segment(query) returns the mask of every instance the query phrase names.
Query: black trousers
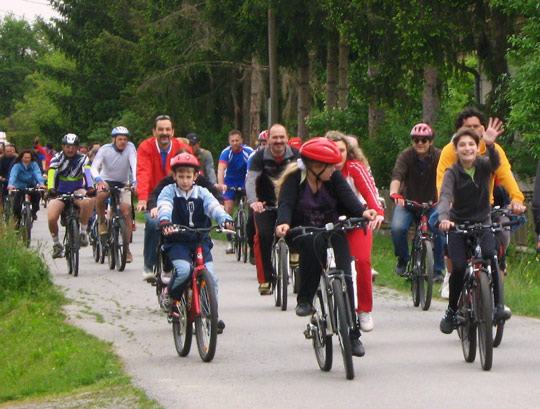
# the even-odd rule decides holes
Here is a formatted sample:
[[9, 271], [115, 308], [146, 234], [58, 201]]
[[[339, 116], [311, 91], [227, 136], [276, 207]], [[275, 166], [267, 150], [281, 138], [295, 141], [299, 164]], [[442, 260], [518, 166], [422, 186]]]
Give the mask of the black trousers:
[[256, 260], [257, 272], [259, 283], [270, 282], [273, 274], [273, 269], [271, 261], [271, 254], [274, 237], [274, 233], [277, 216], [277, 212], [268, 210], [263, 212], [254, 214], [254, 219], [257, 233], [257, 241], [256, 239], [254, 249]]
[[[15, 195], [13, 213], [16, 219], [20, 219], [21, 213], [21, 206], [24, 199], [24, 192], [18, 191]], [[39, 204], [41, 197], [40, 192], [30, 192], [32, 207], [32, 215], [35, 216], [39, 210]]]

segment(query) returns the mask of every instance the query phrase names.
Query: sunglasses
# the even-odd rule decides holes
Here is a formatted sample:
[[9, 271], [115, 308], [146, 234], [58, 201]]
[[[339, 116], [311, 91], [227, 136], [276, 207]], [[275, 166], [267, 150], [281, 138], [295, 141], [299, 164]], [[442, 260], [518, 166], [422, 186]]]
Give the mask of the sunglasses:
[[421, 142], [422, 144], [426, 144], [430, 139], [426, 137], [422, 138], [411, 138], [413, 139], [413, 143], [415, 144], [419, 144]]

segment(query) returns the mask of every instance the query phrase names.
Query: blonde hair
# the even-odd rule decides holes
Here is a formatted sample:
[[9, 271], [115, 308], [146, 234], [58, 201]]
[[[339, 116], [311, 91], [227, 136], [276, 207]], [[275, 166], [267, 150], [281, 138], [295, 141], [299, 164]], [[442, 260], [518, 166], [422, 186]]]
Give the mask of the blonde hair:
[[347, 151], [347, 160], [360, 160], [369, 170], [370, 166], [368, 160], [359, 146], [358, 141], [356, 137], [352, 135], [346, 135], [339, 131], [330, 130], [326, 133], [325, 137], [335, 142], [341, 141], [346, 145]]
[[300, 171], [300, 169], [297, 162], [293, 161], [294, 162], [289, 163], [283, 171], [277, 180], [274, 181], [275, 191], [276, 197], [276, 201], [279, 202], [279, 198], [281, 191], [281, 189], [286, 179], [291, 175], [296, 172]]

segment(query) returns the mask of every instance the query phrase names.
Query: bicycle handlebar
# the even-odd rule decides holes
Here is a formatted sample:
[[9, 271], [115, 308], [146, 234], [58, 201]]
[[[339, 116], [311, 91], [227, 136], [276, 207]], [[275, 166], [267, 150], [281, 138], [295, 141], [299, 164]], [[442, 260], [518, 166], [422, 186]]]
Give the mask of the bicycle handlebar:
[[292, 228], [288, 230], [287, 235], [290, 235], [298, 233], [302, 235], [311, 234], [321, 232], [332, 232], [339, 231], [350, 230], [358, 228], [365, 228], [368, 222], [367, 218], [361, 217], [353, 217], [343, 220], [341, 220], [336, 223], [327, 223], [324, 227], [306, 226], [299, 226]]
[[431, 202], [433, 201], [426, 202], [422, 202], [422, 203], [415, 201], [407, 199], [405, 199], [405, 205], [404, 207], [408, 208], [410, 210], [427, 210], [436, 207], [438, 204], [438, 202]]
[[213, 230], [215, 230], [219, 233], [237, 234], [236, 231], [230, 230], [223, 227], [219, 225], [213, 225], [207, 228], [193, 228], [188, 226], [177, 224], [169, 224], [165, 226], [160, 226], [160, 232], [165, 228], [169, 227], [173, 227], [175, 229], [174, 233], [188, 232], [204, 234], [205, 233], [209, 233]]
[[476, 232], [485, 231], [489, 230], [493, 232], [500, 231], [505, 227], [517, 225], [522, 224], [521, 217], [516, 220], [512, 220], [505, 222], [496, 222], [489, 224], [476, 223], [470, 224], [471, 223], [455, 224], [449, 231], [449, 233], [454, 233], [471, 234]]

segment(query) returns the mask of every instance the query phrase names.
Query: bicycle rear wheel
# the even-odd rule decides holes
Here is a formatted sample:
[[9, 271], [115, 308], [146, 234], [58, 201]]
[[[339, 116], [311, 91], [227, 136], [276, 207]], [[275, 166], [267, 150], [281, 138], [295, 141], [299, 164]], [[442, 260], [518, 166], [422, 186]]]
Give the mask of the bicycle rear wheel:
[[311, 331], [313, 346], [318, 364], [322, 371], [328, 371], [331, 369], [333, 360], [332, 335], [328, 328], [328, 315], [322, 294], [319, 288], [314, 298], [314, 313], [311, 319]]
[[458, 335], [461, 341], [463, 355], [466, 362], [474, 362], [476, 355], [476, 328], [473, 316], [471, 312], [471, 296], [466, 286], [464, 286], [458, 303], [458, 317], [464, 321], [459, 324], [457, 329]]
[[287, 310], [288, 292], [289, 266], [289, 249], [284, 241], [279, 241], [279, 270], [278, 279], [280, 280], [281, 294], [281, 310], [283, 311]]
[[127, 257], [128, 245], [128, 241], [126, 223], [125, 218], [119, 217], [116, 222], [115, 227], [116, 231], [114, 236], [114, 247], [113, 249], [116, 267], [117, 271], [122, 271], [125, 269]]
[[493, 312], [491, 293], [487, 273], [484, 269], [479, 273], [479, 282], [475, 290], [477, 317], [477, 327], [481, 365], [484, 370], [490, 370], [492, 366], [493, 348], [493, 337], [492, 332], [493, 326], [492, 322]]
[[185, 290], [180, 301], [174, 302], [171, 313], [172, 319], [172, 328], [174, 341], [176, 350], [179, 356], [184, 357], [189, 354], [192, 342], [193, 326], [189, 319], [189, 309], [187, 305], [186, 291]]
[[200, 308], [200, 313], [195, 316], [195, 326], [197, 342], [200, 357], [205, 362], [210, 362], [213, 358], [215, 354], [217, 342], [217, 332], [218, 310], [217, 299], [213, 280], [208, 270], [201, 270], [197, 278], [197, 282]]
[[350, 337], [350, 330], [348, 321], [346, 308], [350, 308], [346, 304], [341, 281], [336, 279], [337, 280], [332, 281], [333, 296], [334, 302], [334, 311], [336, 315], [336, 321], [339, 340], [347, 379], [354, 379], [354, 369], [352, 355], [352, 347]]
[[69, 274], [73, 274], [74, 277], [78, 276], [79, 264], [79, 228], [78, 221], [74, 218], [70, 218], [68, 224], [66, 225], [67, 233], [66, 253], [65, 255], [67, 260], [68, 266]]
[[[505, 320], [497, 320], [493, 319], [493, 324], [495, 328], [495, 335], [493, 341], [493, 347], [498, 347], [502, 341], [504, 330]], [[498, 267], [496, 272], [492, 271], [492, 274], [498, 274], [498, 277], [500, 285], [499, 292], [501, 292], [501, 299], [504, 299], [504, 283], [503, 278], [501, 272]]]
[[419, 276], [418, 279], [418, 286], [420, 297], [420, 302], [422, 310], [427, 311], [430, 307], [432, 296], [433, 281], [434, 267], [433, 244], [430, 240], [425, 240], [422, 244]]

